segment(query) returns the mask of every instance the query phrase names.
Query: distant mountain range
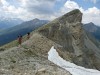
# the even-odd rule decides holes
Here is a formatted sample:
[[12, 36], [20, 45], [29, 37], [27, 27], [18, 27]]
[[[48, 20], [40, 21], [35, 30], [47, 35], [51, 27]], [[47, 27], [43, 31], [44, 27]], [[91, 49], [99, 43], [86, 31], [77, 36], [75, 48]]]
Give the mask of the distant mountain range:
[[[10, 24], [11, 19], [9, 22], [9, 20], [5, 21], [4, 27], [2, 26], [1, 28], [7, 28], [9, 29], [1, 30], [0, 33], [0, 45], [3, 45], [12, 41], [16, 39], [18, 35], [20, 35], [21, 33], [22, 36], [26, 34], [28, 33], [26, 32], [30, 32], [45, 24], [49, 22], [48, 20], [40, 20], [36, 18], [37, 19], [30, 20], [32, 21], [27, 21], [22, 23], [21, 22], [23, 21], [16, 19], [13, 20], [12, 18], [13, 23], [12, 21], [13, 24], [14, 24], [14, 25], [13, 25], [10, 26], [14, 26], [13, 27], [10, 27], [8, 24], [6, 27], [5, 23], [6, 25], [6, 23]], [[90, 23], [84, 24], [83, 27], [86, 31], [92, 34], [96, 39], [100, 40], [100, 27], [91, 22]], [[17, 25], [15, 27], [14, 21], [18, 22], [15, 24], [21, 23], [22, 24]]]
[[83, 25], [85, 26], [83, 26], [85, 30], [93, 35], [96, 39], [100, 40], [100, 26], [95, 25], [95, 24], [91, 22], [89, 23]]
[[34, 20], [24, 22], [19, 25], [17, 25], [13, 27], [9, 28], [5, 30], [2, 30], [0, 33], [0, 45], [3, 45], [12, 41], [16, 39], [17, 39], [18, 35], [22, 35], [22, 36], [26, 34], [28, 33], [26, 32], [30, 32], [43, 25], [49, 22], [50, 21], [45, 20], [33, 19]]
[[6, 29], [17, 25], [22, 23], [23, 21], [23, 20], [16, 18], [0, 18], [0, 31], [4, 29]]

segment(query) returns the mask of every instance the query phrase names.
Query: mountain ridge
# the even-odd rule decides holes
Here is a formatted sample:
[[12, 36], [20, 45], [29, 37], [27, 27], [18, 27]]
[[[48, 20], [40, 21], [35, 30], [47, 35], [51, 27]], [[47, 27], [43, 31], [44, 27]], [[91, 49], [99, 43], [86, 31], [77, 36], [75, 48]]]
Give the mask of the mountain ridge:
[[100, 26], [95, 25], [94, 23], [90, 22], [91, 23], [84, 24], [83, 27], [86, 31], [93, 35], [94, 37], [100, 41], [100, 33], [99, 35], [100, 31]]
[[[62, 52], [64, 51], [68, 51], [71, 55], [71, 53], [75, 56], [72, 58], [72, 62], [73, 62], [79, 65], [87, 67], [94, 68], [93, 64], [93, 60], [95, 60], [91, 58], [91, 53], [95, 53], [94, 54], [93, 58], [94, 57], [97, 59], [94, 61], [98, 61], [98, 63], [98, 65], [96, 62], [95, 67], [98, 68], [99, 66], [99, 64], [100, 60], [99, 62], [98, 60], [100, 59], [98, 55], [99, 55], [100, 51], [100, 49], [99, 51], [100, 47], [97, 47], [96, 44], [92, 43], [92, 42], [89, 38], [91, 37], [88, 37], [83, 28], [83, 26], [81, 22], [82, 18], [82, 13], [78, 10], [74, 10], [66, 14], [59, 18], [58, 18], [50, 23], [44, 26], [39, 29], [38, 28], [38, 32], [42, 35], [43, 35], [49, 39], [50, 39], [55, 42], [61, 45], [62, 47]], [[63, 52], [62, 54], [60, 53], [65, 59], [66, 56], [63, 56], [64, 54]], [[86, 57], [90, 57], [89, 59]], [[100, 45], [99, 42], [98, 45]], [[87, 64], [87, 65], [85, 64], [86, 62]], [[96, 66], [97, 64], [98, 66]], [[96, 48], [93, 48], [94, 47]]]
[[[60, 69], [60, 74], [59, 72], [58, 74], [59, 70], [57, 67], [56, 67], [52, 64], [48, 64], [51, 62], [47, 60], [49, 59], [48, 58], [48, 53], [53, 45], [59, 54], [63, 59], [84, 67], [89, 68], [100, 70], [100, 43], [96, 42], [94, 38], [94, 41], [98, 44], [96, 44], [92, 41], [92, 37], [90, 41], [90, 36], [87, 35], [90, 33], [86, 33], [81, 22], [82, 18], [82, 13], [79, 11], [81, 10], [76, 9], [64, 15], [63, 16], [56, 19], [41, 27], [34, 31], [33, 34], [30, 39], [26, 41], [21, 45], [17, 47], [14, 47], [8, 50], [12, 50], [7, 52], [1, 55], [0, 54], [1, 61], [0, 63], [4, 65], [0, 65], [1, 66], [0, 68], [3, 68], [8, 70], [9, 72], [11, 69], [11, 67], [14, 73], [18, 68], [18, 72], [22, 74], [26, 73], [25, 70], [29, 71], [32, 69], [33, 73], [39, 66], [39, 70], [42, 66], [42, 68], [46, 68], [46, 70], [44, 71], [48, 72], [48, 69], [50, 73], [47, 74], [45, 75], [53, 75], [54, 73], [56, 70], [56, 73], [55, 74], [60, 75], [70, 75], [72, 74], [62, 73]], [[51, 69], [53, 69], [52, 72], [49, 67], [47, 66], [52, 65]], [[38, 75], [40, 75], [45, 74], [45, 72], [41, 72], [43, 73]], [[39, 63], [39, 65], [34, 63]], [[43, 62], [48, 62], [49, 63], [45, 63]], [[57, 68], [55, 69], [53, 68]], [[6, 59], [8, 60], [5, 60]], [[11, 66], [8, 66], [9, 65]]]
[[0, 21], [0, 31], [1, 29], [4, 30], [11, 27], [15, 26], [22, 23], [24, 21], [18, 18], [7, 18], [9, 19], [5, 18], [1, 18]]

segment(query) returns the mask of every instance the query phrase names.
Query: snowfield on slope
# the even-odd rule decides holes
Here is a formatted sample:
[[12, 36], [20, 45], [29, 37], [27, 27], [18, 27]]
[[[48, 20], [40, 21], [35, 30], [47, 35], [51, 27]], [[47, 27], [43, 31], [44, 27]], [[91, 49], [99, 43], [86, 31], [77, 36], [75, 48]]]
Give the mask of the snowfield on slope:
[[56, 48], [55, 50], [53, 45], [48, 53], [48, 60], [49, 60], [55, 64], [70, 72], [72, 75], [100, 75], [100, 71], [92, 69], [88, 69], [80, 66], [78, 66], [73, 63], [71, 63], [67, 61], [60, 57], [57, 51], [56, 52]]

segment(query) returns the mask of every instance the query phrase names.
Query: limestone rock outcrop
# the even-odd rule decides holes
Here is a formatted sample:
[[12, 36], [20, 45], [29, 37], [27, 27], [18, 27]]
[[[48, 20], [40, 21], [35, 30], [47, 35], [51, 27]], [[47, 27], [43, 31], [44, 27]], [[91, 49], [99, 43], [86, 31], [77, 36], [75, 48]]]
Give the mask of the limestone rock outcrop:
[[[81, 22], [82, 20], [82, 13], [77, 9], [75, 10], [74, 10], [58, 18], [44, 26], [39, 29], [38, 30], [39, 34], [43, 35], [49, 39], [55, 42], [60, 45], [61, 45], [60, 52], [61, 56], [65, 59], [68, 60], [65, 55], [67, 55], [64, 53], [69, 52], [69, 54], [72, 54], [69, 56], [73, 56], [71, 58], [71, 61], [79, 65], [84, 66], [90, 68], [95, 68], [100, 70], [100, 43], [97, 43], [95, 39], [90, 37], [88, 32], [88, 35], [83, 28], [83, 26]], [[94, 62], [94, 58], [95, 60], [97, 63]], [[94, 39], [95, 43], [93, 41]], [[60, 48], [58, 47], [57, 47], [58, 49]]]

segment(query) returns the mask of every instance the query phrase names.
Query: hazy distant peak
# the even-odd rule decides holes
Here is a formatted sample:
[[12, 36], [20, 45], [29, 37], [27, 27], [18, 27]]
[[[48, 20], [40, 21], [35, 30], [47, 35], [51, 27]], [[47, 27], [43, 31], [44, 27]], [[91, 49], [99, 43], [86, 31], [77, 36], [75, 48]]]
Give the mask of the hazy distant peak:
[[40, 21], [38, 20], [40, 19], [37, 18], [33, 19], [33, 21]]
[[94, 25], [94, 23], [92, 22], [89, 23]]
[[84, 24], [84, 28], [86, 31], [93, 32], [97, 31], [98, 27], [98, 25], [97, 27], [94, 23], [90, 22], [91, 23]]
[[96, 25], [92, 22], [91, 22], [87, 24], [90, 24], [91, 26], [94, 25], [92, 26]]

